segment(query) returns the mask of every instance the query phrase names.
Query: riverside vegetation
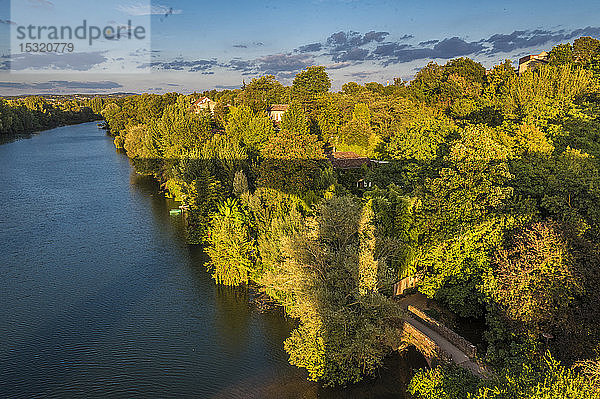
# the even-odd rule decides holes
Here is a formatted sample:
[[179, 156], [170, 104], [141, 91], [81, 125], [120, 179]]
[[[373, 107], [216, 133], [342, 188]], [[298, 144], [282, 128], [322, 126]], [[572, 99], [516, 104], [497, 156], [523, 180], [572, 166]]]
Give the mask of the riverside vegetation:
[[[259, 77], [240, 89], [202, 93], [216, 102], [214, 112], [191, 112], [196, 96], [147, 94], [108, 101], [101, 110], [118, 147], [124, 149], [139, 173], [153, 175], [170, 195], [188, 204], [187, 232], [189, 243], [203, 243], [210, 258], [209, 268], [217, 283], [231, 286], [254, 284], [283, 306], [299, 324], [284, 344], [291, 363], [307, 370], [309, 377], [328, 385], [345, 385], [373, 375], [400, 338], [393, 322], [402, 316], [390, 297], [392, 284], [402, 277], [419, 275], [418, 290], [460, 317], [486, 319], [484, 360], [495, 368], [494, 376], [484, 381], [453, 365], [418, 371], [409, 385], [411, 394], [419, 398], [600, 398], [600, 254], [600, 42], [589, 37], [552, 48], [548, 64], [518, 76], [509, 60], [487, 71], [481, 64], [463, 57], [440, 65], [432, 62], [418, 72], [409, 85], [397, 79], [392, 85], [345, 83], [339, 93], [330, 92], [330, 81], [324, 67], [311, 67], [299, 73], [288, 88], [271, 76]], [[333, 147], [339, 151], [351, 151], [389, 163], [350, 171], [333, 170], [326, 156]], [[291, 104], [276, 129], [265, 111], [271, 104]], [[359, 178], [373, 183], [368, 189], [356, 188]]]
[[39, 96], [30, 96], [25, 98], [9, 100], [0, 99], [0, 138], [18, 134], [25, 134], [53, 128], [60, 126], [82, 123], [101, 119], [100, 113], [103, 109], [104, 99], [97, 97], [83, 100], [69, 99], [58, 101], [51, 101]]

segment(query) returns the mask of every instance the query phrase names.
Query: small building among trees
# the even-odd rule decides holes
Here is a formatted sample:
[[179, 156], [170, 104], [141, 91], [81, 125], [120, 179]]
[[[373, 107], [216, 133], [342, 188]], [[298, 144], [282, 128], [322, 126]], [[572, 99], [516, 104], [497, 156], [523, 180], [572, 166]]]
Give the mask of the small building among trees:
[[335, 169], [358, 169], [365, 165], [370, 166], [372, 161], [367, 157], [361, 156], [353, 152], [333, 152], [329, 155], [329, 159]]
[[284, 104], [274, 104], [267, 109], [269, 117], [273, 122], [277, 122], [277, 123], [281, 122], [283, 115], [288, 110], [289, 106], [290, 105]]
[[367, 157], [359, 155], [353, 152], [331, 152], [328, 156], [333, 168], [339, 172], [340, 181], [346, 184], [355, 184], [358, 189], [363, 189], [372, 187], [372, 182], [365, 179], [366, 168], [374, 165], [374, 163]]
[[193, 109], [195, 113], [200, 113], [205, 110], [208, 110], [212, 113], [210, 114], [214, 113], [215, 105], [216, 107], [216, 102], [212, 100], [207, 97], [199, 97], [193, 104]]
[[544, 51], [542, 53], [535, 55], [529, 55], [520, 59], [519, 58], [519, 63], [518, 74], [520, 75], [528, 70], [532, 70], [544, 64], [548, 63], [548, 53]]

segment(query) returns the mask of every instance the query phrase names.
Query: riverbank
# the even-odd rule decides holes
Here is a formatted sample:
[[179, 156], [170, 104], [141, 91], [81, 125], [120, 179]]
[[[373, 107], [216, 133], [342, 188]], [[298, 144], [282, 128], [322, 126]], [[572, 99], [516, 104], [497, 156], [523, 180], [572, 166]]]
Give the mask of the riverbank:
[[17, 133], [10, 133], [0, 134], [0, 145], [9, 143], [20, 140], [29, 139], [46, 131], [62, 127], [72, 126], [87, 123], [97, 123], [103, 120], [101, 117], [96, 117], [98, 118], [92, 120], [81, 122], [80, 121], [61, 125], [50, 128], [44, 128], [37, 130], [33, 130], [29, 132]]

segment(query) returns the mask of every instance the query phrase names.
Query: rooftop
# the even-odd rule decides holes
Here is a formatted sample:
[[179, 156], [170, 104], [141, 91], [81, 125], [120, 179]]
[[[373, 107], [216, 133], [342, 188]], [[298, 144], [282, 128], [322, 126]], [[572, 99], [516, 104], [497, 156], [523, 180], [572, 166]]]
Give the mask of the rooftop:
[[332, 152], [329, 158], [334, 168], [345, 169], [350, 169], [359, 168], [365, 165], [370, 165], [371, 162], [369, 158], [359, 155], [353, 152]]
[[206, 102], [213, 101], [206, 97], [199, 97], [194, 103], [194, 105], [197, 105], [202, 104]]
[[521, 64], [530, 60], [532, 60], [547, 61], [548, 53], [544, 51], [539, 54], [535, 55], [528, 55], [519, 59], [519, 64]]
[[289, 106], [290, 105], [284, 104], [274, 104], [267, 109], [270, 111], [282, 111], [284, 112], [288, 110]]

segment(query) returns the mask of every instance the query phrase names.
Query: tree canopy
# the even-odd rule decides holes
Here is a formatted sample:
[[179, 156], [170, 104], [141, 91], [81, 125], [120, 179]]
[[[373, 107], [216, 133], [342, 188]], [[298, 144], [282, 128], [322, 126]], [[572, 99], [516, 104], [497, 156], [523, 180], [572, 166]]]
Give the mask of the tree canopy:
[[[299, 324], [284, 344], [292, 363], [307, 370], [310, 378], [332, 385], [344, 385], [374, 374], [398, 339], [390, 318], [403, 317], [389, 297], [393, 283], [406, 276], [419, 277], [418, 290], [454, 317], [486, 322], [479, 356], [497, 370], [497, 379], [483, 382], [456, 369], [442, 367], [416, 373], [410, 389], [417, 398], [551, 397], [567, 391], [573, 398], [597, 396], [598, 382], [575, 366], [577, 361], [595, 362], [600, 338], [600, 254], [600, 47], [596, 39], [582, 38], [550, 50], [548, 63], [519, 75], [508, 60], [487, 70], [476, 61], [462, 58], [424, 66], [408, 84], [397, 78], [392, 85], [345, 83], [340, 92], [331, 92], [331, 82], [324, 67], [309, 67], [298, 74], [289, 88], [279, 84], [273, 76], [258, 77], [241, 89], [203, 92], [218, 104], [212, 112], [195, 112], [191, 107], [198, 95], [136, 96], [104, 102], [102, 113], [118, 146], [123, 146], [139, 172], [154, 176], [170, 194], [190, 206], [185, 218], [190, 243], [203, 243], [211, 259], [208, 268], [217, 283], [229, 285], [253, 284], [280, 304]], [[329, 160], [335, 151], [353, 152], [379, 161], [351, 169], [335, 168]], [[290, 105], [281, 122], [271, 121], [266, 110], [276, 102]], [[20, 107], [45, 110], [36, 99]]]

